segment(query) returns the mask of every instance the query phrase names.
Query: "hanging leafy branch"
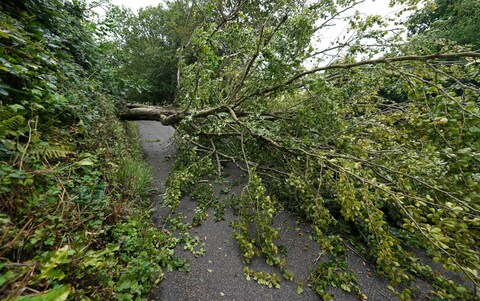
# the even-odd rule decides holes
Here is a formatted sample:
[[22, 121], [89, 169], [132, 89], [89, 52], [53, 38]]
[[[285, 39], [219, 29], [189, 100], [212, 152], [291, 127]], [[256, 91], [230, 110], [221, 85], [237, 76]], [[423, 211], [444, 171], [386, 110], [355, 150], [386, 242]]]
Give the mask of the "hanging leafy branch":
[[[341, 225], [356, 237], [357, 244], [376, 267], [379, 274], [387, 277], [404, 301], [414, 297], [412, 289], [399, 285], [413, 283], [418, 276], [432, 282], [432, 292], [440, 298], [470, 300], [478, 298], [480, 261], [478, 252], [480, 199], [479, 172], [480, 162], [479, 53], [448, 43], [437, 45], [440, 52], [430, 53], [431, 47], [418, 41], [406, 43], [387, 38], [387, 24], [377, 17], [361, 18], [357, 13], [349, 19], [351, 28], [357, 33], [349, 48], [343, 45], [344, 52], [332, 60], [311, 41], [354, 5], [356, 1], [304, 2], [285, 1], [208, 1], [194, 2], [204, 18], [189, 38], [187, 47], [194, 56], [193, 60], [181, 59], [177, 103], [178, 109], [139, 106], [123, 111], [124, 119], [152, 119], [176, 126], [179, 136], [188, 149], [210, 156], [220, 171], [224, 162], [232, 162], [249, 174], [249, 181], [241, 203], [243, 215], [235, 230], [235, 236], [247, 260], [256, 254], [263, 254], [270, 264], [281, 266], [275, 243], [276, 235], [265, 208], [279, 210], [283, 206], [302, 214], [314, 227], [318, 241], [324, 249], [340, 254], [342, 242], [335, 230]], [[436, 273], [423, 259], [424, 255], [441, 264], [445, 270], [457, 272], [464, 276], [464, 282], [455, 283]], [[378, 58], [378, 45], [370, 50], [363, 41], [366, 35], [384, 45], [382, 57]], [[253, 238], [248, 228], [251, 222], [264, 236]], [[360, 45], [366, 60], [357, 60]], [[313, 57], [320, 63], [305, 63]], [[328, 298], [324, 288], [316, 290]]]

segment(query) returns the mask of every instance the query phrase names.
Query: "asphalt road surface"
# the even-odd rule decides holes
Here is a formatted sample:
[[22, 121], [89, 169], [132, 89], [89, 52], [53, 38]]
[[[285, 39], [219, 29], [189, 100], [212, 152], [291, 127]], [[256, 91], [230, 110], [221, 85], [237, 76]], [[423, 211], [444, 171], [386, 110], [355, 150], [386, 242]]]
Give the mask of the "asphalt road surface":
[[[193, 235], [198, 236], [205, 245], [205, 255], [198, 258], [178, 247], [177, 256], [190, 259], [190, 272], [177, 271], [166, 273], [166, 279], [155, 288], [150, 296], [151, 300], [171, 301], [214, 300], [236, 301], [265, 300], [285, 301], [298, 300], [322, 300], [307, 286], [307, 278], [318, 262], [326, 259], [316, 242], [309, 240], [310, 227], [288, 212], [282, 212], [275, 217], [275, 226], [280, 229], [281, 237], [277, 244], [284, 245], [287, 255], [287, 269], [294, 273], [296, 279], [292, 282], [282, 279], [281, 288], [276, 289], [257, 284], [254, 280], [246, 281], [243, 272], [244, 264], [240, 255], [240, 250], [232, 235], [232, 229], [229, 224], [235, 217], [227, 205], [224, 221], [214, 222], [213, 212], [209, 212], [209, 218], [199, 226], [191, 230]], [[153, 186], [158, 192], [154, 198], [156, 209], [152, 219], [160, 228], [164, 222], [161, 195], [165, 188], [165, 182], [173, 164], [175, 153], [175, 146], [172, 138], [175, 132], [173, 128], [154, 121], [138, 121], [139, 130], [143, 147], [148, 161], [154, 169], [154, 179]], [[348, 255], [348, 265], [358, 278], [360, 288], [370, 301], [379, 301], [398, 300], [387, 288], [387, 282], [375, 275], [374, 268], [358, 255], [350, 251]], [[240, 170], [231, 166], [227, 166], [225, 172], [229, 181], [237, 185], [228, 193], [240, 194], [244, 186], [245, 180]], [[177, 211], [186, 216], [187, 221], [192, 218], [196, 203], [185, 197]], [[268, 266], [263, 260], [257, 258], [250, 263], [249, 267], [256, 271], [267, 271], [282, 274], [278, 268]], [[331, 289], [335, 300], [357, 300], [355, 294], [345, 292], [339, 289]], [[297, 284], [300, 280], [304, 283], [304, 291], [300, 296], [297, 292]], [[222, 188], [212, 183], [217, 194]], [[223, 194], [222, 199], [229, 198]]]

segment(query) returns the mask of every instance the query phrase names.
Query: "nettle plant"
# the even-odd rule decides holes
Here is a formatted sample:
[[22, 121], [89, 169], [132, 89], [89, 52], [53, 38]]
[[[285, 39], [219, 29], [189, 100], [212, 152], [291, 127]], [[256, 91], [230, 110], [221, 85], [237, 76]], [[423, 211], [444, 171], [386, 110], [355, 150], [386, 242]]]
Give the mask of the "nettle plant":
[[[275, 244], [278, 234], [272, 226], [272, 215], [285, 207], [300, 214], [311, 223], [317, 240], [324, 250], [330, 252], [337, 261], [319, 268], [310, 279], [312, 287], [326, 299], [332, 298], [324, 290], [331, 279], [337, 279], [336, 285], [363, 298], [354, 278], [343, 264], [345, 237], [353, 237], [355, 244], [375, 266], [378, 273], [390, 281], [391, 288], [404, 300], [414, 299], [415, 293], [410, 286], [418, 276], [431, 282], [434, 298], [470, 300], [478, 298], [480, 265], [478, 245], [480, 218], [480, 163], [479, 53], [447, 41], [431, 41], [419, 38], [403, 41], [388, 28], [388, 22], [380, 17], [363, 17], [357, 13], [348, 19], [352, 36], [345, 44], [340, 41], [323, 49], [314, 42], [341, 15], [356, 5], [355, 1], [202, 1], [191, 7], [191, 14], [197, 23], [196, 28], [179, 50], [179, 68], [176, 101], [180, 109], [156, 113], [155, 109], [138, 107], [125, 114], [125, 118], [134, 118], [143, 112], [142, 118], [153, 118], [168, 124], [176, 124], [184, 153], [196, 153], [201, 159], [182, 166], [183, 154], [177, 160], [178, 168], [167, 191], [169, 202], [178, 203], [180, 182], [193, 180], [191, 170], [200, 170], [199, 164], [220, 171], [224, 161], [231, 161], [246, 172], [249, 182], [235, 209], [241, 215], [234, 232], [246, 262], [254, 256], [264, 256], [268, 264], [281, 266], [281, 257]], [[427, 258], [462, 276], [464, 281], [454, 282], [428, 263]], [[258, 274], [267, 285], [277, 286], [277, 277]], [[248, 279], [256, 274], [247, 268], [245, 274]], [[407, 6], [417, 1], [393, 1]], [[249, 224], [255, 224], [256, 233], [249, 233]]]

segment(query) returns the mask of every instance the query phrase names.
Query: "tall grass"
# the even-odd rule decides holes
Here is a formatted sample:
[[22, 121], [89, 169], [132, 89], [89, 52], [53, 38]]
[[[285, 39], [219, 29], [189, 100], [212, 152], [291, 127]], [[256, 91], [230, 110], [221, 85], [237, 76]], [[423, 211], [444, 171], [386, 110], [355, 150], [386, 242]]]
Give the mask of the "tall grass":
[[145, 163], [142, 157], [143, 154], [141, 149], [138, 131], [137, 124], [133, 122], [128, 122], [126, 125], [127, 134], [129, 138], [131, 154], [121, 159], [119, 166], [117, 175], [124, 195], [130, 198], [138, 198], [143, 200], [147, 199], [151, 191], [152, 171], [149, 165]]
[[119, 182], [123, 189], [122, 191], [124, 195], [130, 198], [139, 197], [137, 198], [143, 199], [147, 198], [151, 190], [150, 185], [151, 185], [152, 173], [150, 167], [144, 162], [140, 159], [132, 157], [124, 157], [120, 162], [118, 172], [118, 176]]

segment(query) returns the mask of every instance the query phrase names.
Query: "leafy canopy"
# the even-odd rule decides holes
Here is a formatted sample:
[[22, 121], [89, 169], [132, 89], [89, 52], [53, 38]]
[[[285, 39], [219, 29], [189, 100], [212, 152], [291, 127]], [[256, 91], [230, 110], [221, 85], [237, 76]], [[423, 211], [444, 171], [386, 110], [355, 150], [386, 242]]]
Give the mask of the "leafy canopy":
[[[352, 36], [348, 42], [326, 46], [317, 42], [335, 21], [356, 6], [356, 1], [204, 1], [191, 2], [188, 15], [199, 16], [193, 31], [179, 50], [177, 97], [178, 111], [157, 111], [152, 107], [137, 107], [127, 112], [124, 117], [140, 116], [177, 124], [182, 153], [172, 183], [181, 178], [193, 183], [200, 164], [210, 171], [215, 164], [220, 171], [224, 162], [232, 162], [248, 174], [248, 187], [239, 203], [241, 218], [234, 224], [235, 235], [246, 261], [256, 255], [264, 256], [268, 263], [282, 268], [281, 255], [275, 245], [278, 234], [272, 224], [272, 216], [284, 207], [299, 213], [313, 225], [316, 239], [325, 250], [342, 259], [345, 238], [350, 236], [402, 299], [407, 300], [417, 295], [409, 285], [419, 276], [430, 281], [433, 294], [439, 298], [469, 300], [478, 298], [479, 238], [480, 188], [479, 184], [480, 126], [478, 54], [451, 42], [416, 39], [403, 41], [383, 18], [353, 13], [347, 19]], [[332, 297], [324, 289], [330, 281], [320, 267], [311, 280], [316, 291], [328, 300]], [[425, 256], [464, 277], [462, 282], [451, 281], [425, 262]], [[172, 185], [166, 197], [170, 206], [178, 206], [180, 191]], [[355, 284], [349, 273], [343, 273], [344, 285], [350, 291]], [[257, 227], [256, 236], [249, 230], [252, 223]], [[272, 285], [272, 276], [267, 275], [263, 281]], [[254, 274], [250, 269], [245, 269], [246, 278]], [[329, 268], [339, 270], [345, 269], [332, 264]], [[416, 1], [395, 1], [407, 5]], [[361, 299], [363, 293], [355, 289]]]
[[451, 40], [464, 45], [470, 45], [475, 49], [480, 49], [480, 34], [478, 30], [478, 25], [480, 22], [480, 4], [478, 1], [462, 0], [436, 0], [427, 2], [424, 8], [413, 14], [409, 19], [408, 27], [411, 34], [419, 34], [435, 38], [443, 38]]

